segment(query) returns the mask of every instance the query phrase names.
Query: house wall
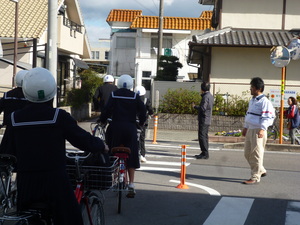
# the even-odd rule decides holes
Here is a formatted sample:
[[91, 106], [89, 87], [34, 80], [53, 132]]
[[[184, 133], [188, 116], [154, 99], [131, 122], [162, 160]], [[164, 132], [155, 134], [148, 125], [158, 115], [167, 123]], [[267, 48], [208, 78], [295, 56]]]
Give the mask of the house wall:
[[[281, 81], [281, 68], [278, 68], [272, 65], [270, 61], [270, 49], [266, 48], [241, 48], [219, 47], [214, 47], [212, 51], [211, 78], [211, 82], [240, 83], [249, 83], [251, 78], [258, 76], [264, 79], [265, 83], [271, 84], [280, 85]], [[300, 82], [299, 78], [300, 72], [300, 62], [292, 60], [287, 67], [286, 74], [286, 85], [294, 85], [287, 88], [288, 89], [300, 92]], [[244, 91], [249, 90], [249, 87], [241, 86], [237, 85], [233, 86], [224, 85], [217, 90], [221, 93], [241, 94]], [[275, 87], [270, 86], [264, 91], [268, 94], [269, 90]]]
[[63, 49], [65, 51], [71, 52], [74, 54], [83, 55], [84, 34], [85, 32], [84, 27], [82, 27], [82, 33], [76, 32], [63, 24], [63, 16], [58, 16], [58, 23], [57, 46], [59, 49]]
[[123, 32], [125, 33], [115, 33], [113, 34], [111, 43], [110, 68], [109, 73], [115, 76], [119, 76], [123, 74], [135, 75], [135, 61], [136, 49], [134, 48], [118, 48], [116, 47], [117, 37], [131, 37], [135, 38], [137, 34], [133, 33], [127, 33]]
[[[283, 0], [272, 0], [271, 2], [268, 0], [238, 0], [240, 1], [232, 0], [224, 0], [223, 2], [221, 20], [221, 29], [229, 26], [234, 28], [253, 29], [282, 29], [282, 24]], [[300, 1], [287, 1], [286, 10], [285, 29], [299, 28], [300, 14], [299, 16]]]

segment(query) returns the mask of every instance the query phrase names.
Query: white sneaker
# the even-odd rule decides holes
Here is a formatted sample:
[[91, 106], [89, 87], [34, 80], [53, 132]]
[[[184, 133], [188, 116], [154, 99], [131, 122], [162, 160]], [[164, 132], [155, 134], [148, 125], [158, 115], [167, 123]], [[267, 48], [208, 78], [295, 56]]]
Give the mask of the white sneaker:
[[140, 161], [143, 162], [147, 162], [146, 158], [145, 157], [141, 155], [140, 157]]

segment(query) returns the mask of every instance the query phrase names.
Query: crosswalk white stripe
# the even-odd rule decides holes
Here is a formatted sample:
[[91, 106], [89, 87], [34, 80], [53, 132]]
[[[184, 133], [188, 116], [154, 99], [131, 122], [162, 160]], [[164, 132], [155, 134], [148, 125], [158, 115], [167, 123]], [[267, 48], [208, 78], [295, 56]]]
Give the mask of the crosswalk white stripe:
[[249, 212], [253, 203], [254, 199], [250, 198], [246, 198], [226, 197], [222, 197], [218, 204], [217, 205], [211, 213], [203, 225], [214, 225], [218, 224], [227, 225], [239, 225], [244, 224], [247, 218]]
[[180, 171], [180, 169], [171, 168], [155, 167], [150, 167], [142, 166], [138, 169], [136, 170], [143, 171], [167, 171], [171, 172], [176, 171]]
[[[146, 164], [156, 165], [160, 165], [175, 166], [181, 166], [181, 163], [179, 162], [175, 162], [159, 161], [147, 161]], [[186, 163], [186, 166], [190, 165], [190, 163]]]
[[286, 216], [285, 225], [298, 225], [300, 220], [300, 202], [293, 201], [289, 201], [287, 207]]

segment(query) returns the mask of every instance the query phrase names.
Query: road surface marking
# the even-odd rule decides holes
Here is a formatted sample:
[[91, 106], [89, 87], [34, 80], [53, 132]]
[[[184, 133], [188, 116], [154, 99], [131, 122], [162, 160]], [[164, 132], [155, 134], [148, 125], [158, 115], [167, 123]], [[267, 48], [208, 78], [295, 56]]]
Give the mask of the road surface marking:
[[171, 172], [176, 171], [180, 171], [180, 169], [167, 168], [157, 167], [150, 167], [142, 166], [138, 169], [136, 170], [143, 171], [166, 171]]
[[[148, 161], [147, 159], [147, 162], [145, 164], [160, 165], [175, 166], [181, 166], [181, 162], [175, 162], [159, 161]], [[186, 163], [186, 166], [190, 165], [190, 163]], [[144, 165], [144, 164], [143, 162], [142, 165]]]
[[[185, 182], [186, 185], [191, 186], [202, 189], [210, 194], [210, 195], [215, 196], [221, 196], [221, 194], [217, 191], [209, 187], [201, 185], [188, 182]], [[170, 182], [176, 183], [180, 183], [180, 181], [174, 180], [170, 180]]]
[[239, 225], [244, 224], [246, 220], [252, 205], [254, 201], [254, 199], [250, 198], [246, 198], [226, 197], [222, 197], [221, 199], [209, 216], [203, 225], [214, 225], [218, 224], [227, 225]]
[[293, 201], [289, 201], [287, 207], [286, 216], [285, 225], [294, 225], [299, 224], [300, 218], [300, 202]]

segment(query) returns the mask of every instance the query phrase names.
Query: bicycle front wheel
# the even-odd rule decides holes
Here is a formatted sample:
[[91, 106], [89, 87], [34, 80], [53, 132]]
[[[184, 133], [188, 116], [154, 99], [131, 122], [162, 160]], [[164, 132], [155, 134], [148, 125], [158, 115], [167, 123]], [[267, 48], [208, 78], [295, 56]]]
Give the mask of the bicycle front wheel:
[[93, 134], [94, 136], [98, 137], [104, 141], [105, 141], [105, 132], [103, 128], [99, 125], [96, 125], [94, 129]]
[[279, 134], [277, 127], [273, 125], [271, 126], [269, 126], [267, 131], [267, 135], [269, 139], [276, 140], [278, 136], [278, 132]]
[[87, 192], [81, 201], [80, 206], [81, 206], [82, 214], [84, 225], [105, 225], [104, 211], [102, 203], [98, 195], [94, 192], [89, 192], [88, 194]]

